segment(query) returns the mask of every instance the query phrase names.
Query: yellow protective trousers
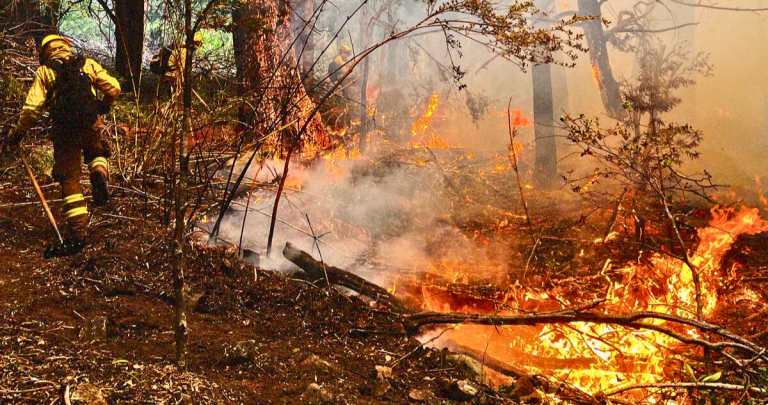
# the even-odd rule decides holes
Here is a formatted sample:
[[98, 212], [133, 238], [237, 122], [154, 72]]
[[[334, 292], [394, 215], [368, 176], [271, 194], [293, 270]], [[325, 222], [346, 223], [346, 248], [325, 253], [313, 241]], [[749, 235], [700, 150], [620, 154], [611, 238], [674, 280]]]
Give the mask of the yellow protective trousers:
[[105, 126], [99, 118], [90, 131], [83, 133], [74, 133], [68, 132], [64, 129], [54, 129], [53, 143], [54, 147], [54, 158], [53, 177], [61, 186], [62, 199], [64, 200], [63, 215], [74, 237], [85, 237], [87, 233], [88, 221], [88, 211], [80, 181], [82, 174], [81, 165], [83, 156], [90, 172], [101, 171], [108, 179], [108, 165], [107, 158], [111, 155], [111, 151], [102, 134]]

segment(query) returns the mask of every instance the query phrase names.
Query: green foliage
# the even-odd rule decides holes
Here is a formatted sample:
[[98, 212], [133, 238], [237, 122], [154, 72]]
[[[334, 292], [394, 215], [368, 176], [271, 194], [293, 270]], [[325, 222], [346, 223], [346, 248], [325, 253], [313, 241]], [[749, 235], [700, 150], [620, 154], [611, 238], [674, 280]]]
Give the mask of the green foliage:
[[92, 46], [101, 43], [105, 44], [114, 40], [113, 36], [114, 30], [114, 26], [112, 22], [100, 8], [96, 7], [89, 7], [88, 3], [78, 2], [72, 2], [71, 4], [67, 4], [66, 13], [60, 17], [59, 31], [68, 36], [76, 38]]

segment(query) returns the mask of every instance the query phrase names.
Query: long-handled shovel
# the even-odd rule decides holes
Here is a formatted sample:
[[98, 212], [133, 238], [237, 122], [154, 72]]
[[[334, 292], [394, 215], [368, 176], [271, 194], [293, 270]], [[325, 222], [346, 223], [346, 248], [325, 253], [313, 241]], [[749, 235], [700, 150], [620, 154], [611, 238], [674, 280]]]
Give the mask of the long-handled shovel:
[[28, 175], [41, 201], [48, 219], [52, 226], [61, 244], [64, 245], [64, 241], [61, 235], [59, 230], [55, 219], [49, 207], [41, 189], [38, 184], [30, 166], [23, 154], [19, 154], [20, 157], [26, 169]]
[[47, 216], [58, 238], [58, 245], [52, 244], [48, 247], [44, 253], [44, 258], [48, 259], [56, 257], [62, 257], [75, 254], [82, 250], [82, 245], [70, 244], [65, 243], [58, 228], [56, 221], [38, 184], [29, 164], [23, 154], [19, 155], [25, 167], [28, 175], [41, 201]]

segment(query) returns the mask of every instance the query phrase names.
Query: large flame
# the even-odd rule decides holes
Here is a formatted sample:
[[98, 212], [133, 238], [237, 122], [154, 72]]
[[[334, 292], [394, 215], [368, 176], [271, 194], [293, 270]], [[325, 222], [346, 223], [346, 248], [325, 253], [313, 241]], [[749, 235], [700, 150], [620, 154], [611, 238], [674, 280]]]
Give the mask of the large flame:
[[[465, 346], [488, 353], [500, 360], [519, 365], [531, 373], [548, 375], [555, 379], [562, 380], [592, 394], [629, 385], [661, 382], [680, 377], [684, 358], [681, 354], [700, 355], [697, 348], [687, 347], [671, 337], [655, 331], [631, 329], [622, 326], [581, 323], [573, 323], [566, 325], [546, 325], [542, 327], [491, 327], [464, 325], [445, 334], [444, 344]], [[696, 319], [696, 293], [691, 270], [681, 260], [656, 253], [647, 260], [614, 270], [608, 260], [599, 276], [609, 281], [604, 303], [600, 308], [609, 314], [650, 311]], [[738, 211], [715, 207], [711, 212], [713, 218], [708, 226], [698, 230], [699, 244], [689, 259], [700, 274], [704, 318], [711, 315], [718, 301], [718, 288], [725, 278], [721, 264], [724, 257], [739, 235], [768, 232], [768, 221], [760, 219], [758, 210], [744, 207]], [[428, 286], [422, 287], [425, 310], [444, 312], [512, 314], [558, 310], [576, 305], [564, 293], [556, 288], [546, 291], [524, 287], [516, 283], [505, 294], [481, 299], [469, 298], [458, 299], [456, 294], [435, 291]], [[446, 279], [460, 281], [468, 277], [469, 271], [459, 264], [441, 263], [432, 270]], [[663, 320], [646, 321], [692, 337], [700, 337], [697, 329], [668, 324]], [[649, 398], [653, 401], [661, 400], [648, 393], [634, 391], [632, 399]]]
[[435, 116], [436, 111], [440, 102], [438, 93], [434, 92], [430, 98], [427, 108], [424, 112], [413, 124], [411, 132], [411, 136], [410, 147], [415, 148], [424, 147], [434, 149], [447, 149], [455, 146], [447, 143], [434, 132], [429, 130], [432, 124]]

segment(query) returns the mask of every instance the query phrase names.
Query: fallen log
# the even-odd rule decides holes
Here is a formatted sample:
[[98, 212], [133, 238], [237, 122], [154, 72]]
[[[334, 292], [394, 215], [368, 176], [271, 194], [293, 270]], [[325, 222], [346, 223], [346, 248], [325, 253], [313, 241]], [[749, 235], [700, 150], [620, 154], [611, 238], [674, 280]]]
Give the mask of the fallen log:
[[397, 298], [385, 289], [347, 271], [326, 264], [320, 261], [316, 260], [309, 254], [295, 247], [289, 241], [286, 245], [283, 251], [284, 257], [295, 264], [315, 280], [327, 280], [329, 283], [347, 288], [372, 299], [381, 304], [391, 309], [401, 313], [411, 313], [412, 311]]
[[[592, 368], [597, 363], [597, 359], [585, 357], [562, 358], [548, 357], [533, 355], [521, 351], [510, 349], [509, 350], [515, 358], [516, 363], [539, 369], [554, 370], [586, 370]], [[482, 362], [484, 357], [487, 366], [491, 369], [507, 376], [514, 377], [518, 377], [525, 374], [521, 369], [497, 359], [490, 354], [470, 347], [448, 338], [444, 343], [448, 348], [456, 352], [468, 355]], [[514, 375], [518, 373], [521, 375]]]
[[525, 371], [505, 362], [497, 359], [489, 354], [461, 344], [453, 340], [448, 339], [444, 344], [453, 352], [466, 355], [476, 360], [486, 367], [496, 372], [508, 377], [518, 378], [530, 376]]
[[[493, 326], [512, 326], [550, 324], [566, 324], [577, 322], [618, 325], [634, 329], [641, 329], [652, 330], [666, 335], [683, 343], [700, 346], [719, 353], [738, 365], [742, 363], [725, 352], [726, 349], [741, 349], [755, 356], [755, 360], [768, 361], [768, 350], [724, 328], [710, 323], [657, 312], [639, 312], [620, 315], [603, 314], [591, 312], [583, 312], [595, 307], [598, 302], [586, 306], [558, 311], [517, 315], [495, 315], [442, 313], [428, 312], [402, 316], [408, 333], [417, 333], [420, 328], [427, 325], [450, 324], [473, 324]], [[724, 341], [716, 342], [690, 337], [658, 324], [643, 322], [643, 320], [662, 320], [672, 323], [689, 326], [721, 337]]]
[[551, 393], [555, 393], [559, 395], [560, 399], [569, 400], [568, 403], [585, 404], [595, 404], [596, 402], [592, 396], [577, 388], [566, 384], [555, 384], [545, 376], [541, 375], [531, 375], [524, 370], [513, 365], [500, 360], [485, 352], [461, 344], [452, 340], [447, 340], [445, 343], [452, 352], [467, 356], [475, 360], [487, 368], [505, 376], [514, 378], [519, 384], [525, 379], [536, 388]]

